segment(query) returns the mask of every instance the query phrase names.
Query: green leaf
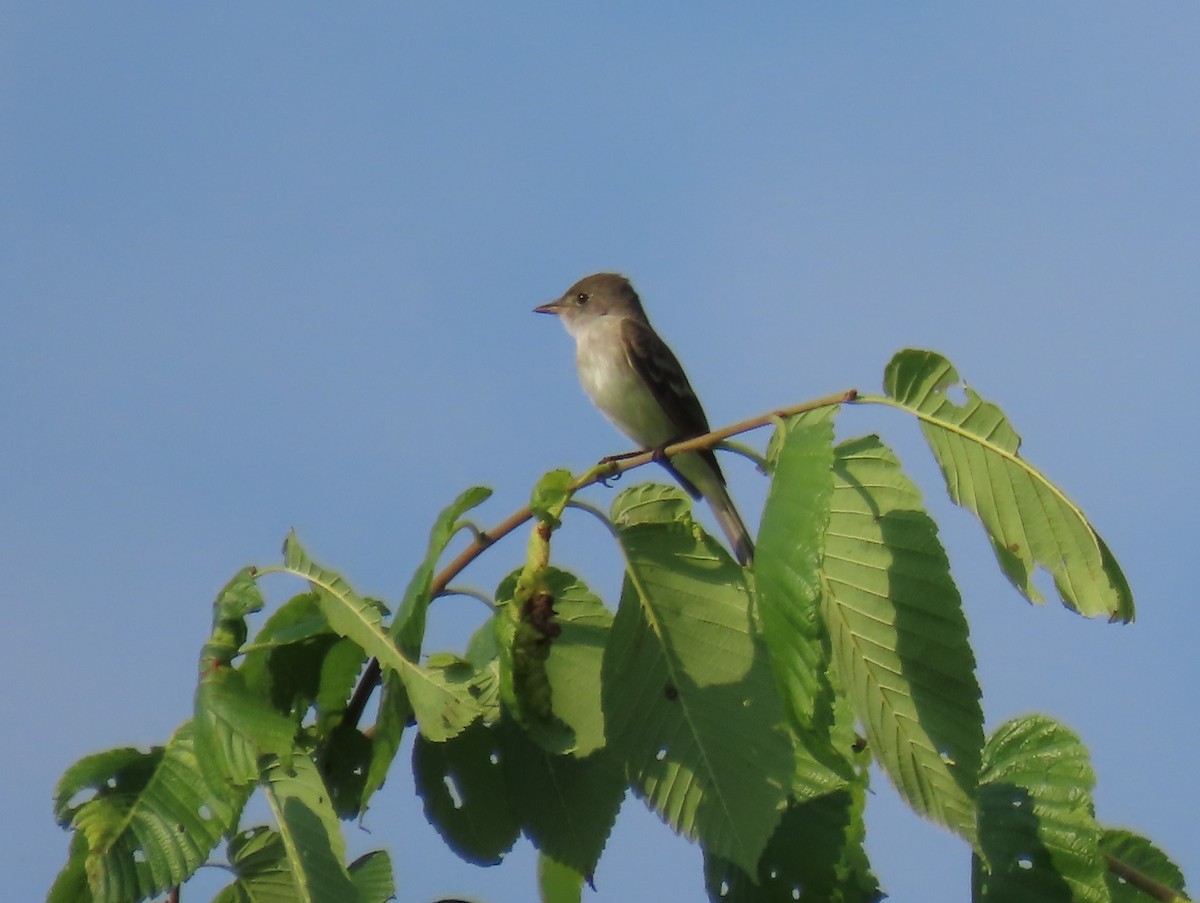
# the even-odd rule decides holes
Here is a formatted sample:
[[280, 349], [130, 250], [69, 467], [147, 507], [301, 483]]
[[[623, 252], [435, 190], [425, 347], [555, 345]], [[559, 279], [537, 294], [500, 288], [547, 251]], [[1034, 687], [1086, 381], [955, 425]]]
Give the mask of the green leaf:
[[235, 877], [232, 883], [224, 888], [214, 899], [214, 903], [293, 903], [296, 897], [296, 886], [281, 835], [265, 826], [259, 826], [238, 834], [229, 841], [227, 852], [230, 867]]
[[583, 874], [543, 854], [538, 855], [538, 883], [541, 903], [580, 903], [582, 898]]
[[395, 897], [396, 893], [393, 870], [389, 854], [385, 851], [380, 850], [365, 854], [349, 865], [349, 874], [359, 894], [359, 903], [385, 903]]
[[832, 639], [833, 659], [859, 719], [864, 723], [871, 749], [900, 794], [917, 810], [972, 840], [975, 832], [974, 791], [982, 742], [982, 715], [967, 625], [935, 524], [922, 509], [919, 491], [903, 473], [895, 456], [873, 435], [842, 444], [836, 450], [835, 485], [825, 546], [824, 567], [828, 590], [823, 607]]
[[267, 700], [279, 712], [286, 713], [298, 727], [315, 708], [315, 729], [309, 733], [321, 742], [340, 729], [348, 701], [367, 656], [363, 648], [349, 638], [340, 636], [331, 629], [322, 610], [319, 593], [309, 592], [294, 596], [268, 619], [238, 669], [248, 687]]
[[[72, 847], [72, 859], [79, 855], [79, 836], [87, 849], [84, 866], [92, 899], [99, 901], [123, 901], [140, 899], [184, 882], [205, 860], [223, 834], [233, 826], [247, 795], [222, 788], [214, 789], [204, 779], [194, 751], [191, 722], [180, 727], [167, 745], [143, 754], [124, 749], [90, 756], [68, 769], [56, 791], [60, 818], [69, 814], [71, 826], [78, 832]], [[96, 791], [90, 799], [71, 805], [76, 797], [90, 789]], [[78, 872], [73, 871], [61, 880], [75, 882]]]
[[[1100, 842], [1100, 850], [1109, 860], [1109, 868], [1105, 875], [1107, 884], [1114, 903], [1143, 903], [1148, 898], [1134, 886], [1132, 872], [1174, 892], [1182, 900], [1186, 893], [1184, 876], [1178, 866], [1163, 852], [1144, 837], [1122, 829], [1105, 829]], [[1128, 877], [1123, 878], [1114, 873], [1118, 870]]]
[[1100, 848], [1101, 830], [1094, 819], [1091, 792], [1095, 782], [1085, 748], [1073, 733], [1044, 715], [1016, 719], [1001, 726], [986, 743], [978, 790], [980, 854], [975, 857], [975, 884], [985, 900], [1051, 903], [1058, 901], [1101, 903], [1110, 900]]
[[245, 672], [247, 662], [253, 657], [270, 651], [275, 648], [284, 647], [330, 634], [331, 630], [321, 608], [317, 593], [307, 592], [295, 596], [272, 613], [256, 635], [252, 643], [253, 649], [247, 652], [240, 669]]
[[[604, 651], [613, 618], [609, 609], [583, 582], [570, 573], [551, 567], [542, 574], [546, 591], [554, 598], [554, 624], [562, 631], [547, 640], [548, 652], [543, 666], [550, 690], [552, 714], [573, 731], [573, 740], [563, 751], [582, 757], [603, 746], [605, 738], [603, 713], [601, 705], [601, 669]], [[515, 571], [502, 581], [496, 593], [497, 601], [510, 602], [520, 571]]]
[[[1058, 593], [1065, 606], [1088, 616], [1107, 615], [1111, 620], [1129, 622], [1135, 617], [1132, 593], [1118, 563], [1081, 510], [1018, 453], [1021, 440], [1001, 410], [962, 384], [956, 369], [944, 358], [930, 351], [906, 350], [895, 355], [885, 370], [884, 389], [897, 405], [915, 414], [942, 470], [951, 499], [975, 513], [985, 527], [1001, 567], [1014, 586], [1033, 603], [1044, 601], [1033, 583], [1034, 569], [1040, 565], [1052, 575]], [[962, 385], [966, 403], [956, 405], [947, 394], [949, 387]]]
[[413, 752], [413, 769], [417, 792], [422, 799], [426, 818], [438, 831], [451, 849], [466, 861], [479, 865], [497, 865], [519, 836], [520, 826], [509, 806], [498, 735], [480, 722], [476, 722], [452, 739], [437, 744], [418, 735]]
[[235, 575], [219, 593], [213, 604], [213, 622], [212, 633], [201, 656], [201, 668], [202, 672], [212, 665], [228, 665], [245, 640], [247, 631], [244, 617], [263, 608], [263, 600], [256, 583], [255, 568], [244, 568]]
[[571, 489], [574, 483], [574, 477], [569, 470], [559, 469], [545, 473], [534, 486], [531, 495], [531, 506], [534, 516], [540, 521], [556, 529], [560, 523], [560, 515], [571, 496]]
[[197, 757], [208, 781], [215, 787], [224, 782], [237, 786], [253, 784], [259, 777], [258, 757], [271, 753], [286, 761], [291, 758], [296, 732], [295, 724], [255, 693], [247, 689], [241, 674], [228, 667], [220, 667], [204, 676], [197, 688], [195, 699], [194, 740]]
[[[240, 833], [231, 839], [228, 846], [228, 857], [235, 879], [214, 898], [214, 903], [294, 903], [298, 898], [316, 900], [318, 890], [311, 887], [302, 890], [298, 884], [283, 836], [263, 825]], [[349, 866], [349, 876], [359, 896], [331, 898], [337, 900], [350, 900], [362, 903], [384, 903], [395, 894], [390, 861], [386, 852], [376, 851], [363, 856]], [[344, 892], [344, 885], [337, 881], [339, 892]]]
[[403, 682], [395, 672], [385, 672], [383, 675], [378, 713], [374, 727], [370, 760], [361, 799], [361, 806], [364, 812], [371, 798], [384, 782], [399, 749], [404, 729], [414, 713]]
[[426, 555], [411, 578], [390, 632], [406, 657], [415, 661], [420, 657], [425, 630], [426, 614], [431, 598], [432, 580], [437, 563], [444, 550], [461, 527], [460, 521], [465, 513], [481, 504], [491, 496], [492, 490], [486, 487], [476, 486], [464, 491], [440, 513], [431, 529]]
[[820, 767], [830, 772], [827, 778], [850, 778], [849, 746], [838, 754], [831, 745], [834, 696], [828, 673], [831, 652], [829, 634], [821, 615], [823, 550], [833, 488], [833, 408], [790, 420], [781, 431], [784, 438], [776, 443], [775, 470], [759, 530], [755, 567], [755, 589], [772, 670], [793, 729], [809, 752], [808, 780], [814, 780]]
[[[708, 849], [752, 871], [778, 820], [795, 769], [792, 744], [783, 727], [785, 717], [762, 645], [753, 631], [744, 572], [715, 540], [703, 533], [690, 519], [678, 519], [680, 492], [670, 487], [634, 488], [615, 499], [613, 518], [627, 562], [626, 582], [603, 661], [603, 702], [609, 748], [624, 759], [636, 792], [676, 831], [699, 841]], [[655, 504], [651, 492], [664, 502]]]
[[251, 643], [244, 648], [245, 654], [238, 668], [248, 686], [270, 702], [278, 711], [291, 713], [298, 724], [311, 705], [317, 692], [321, 663], [332, 645], [338, 642], [349, 642], [332, 631], [322, 611], [318, 594], [307, 591], [294, 597], [273, 612]]
[[863, 788], [855, 786], [802, 802], [791, 802], [769, 842], [752, 877], [734, 863], [705, 852], [705, 881], [710, 900], [716, 903], [793, 903], [797, 900], [816, 900], [828, 903], [872, 903], [882, 898], [877, 881], [871, 872], [864, 848]]
[[620, 760], [603, 749], [585, 758], [552, 754], [537, 744], [512, 720], [505, 718], [496, 726], [501, 738], [500, 760], [504, 771], [510, 806], [525, 833], [539, 851], [590, 878], [610, 833], [626, 789], [625, 773]]
[[341, 819], [350, 819], [360, 816], [365, 809], [363, 793], [375, 749], [373, 739], [362, 732], [355, 725], [339, 723], [323, 737], [315, 757], [330, 793], [335, 811]]
[[434, 740], [449, 739], [478, 717], [481, 711], [465, 683], [449, 680], [443, 670], [422, 668], [405, 657], [381, 626], [381, 614], [377, 606], [357, 595], [345, 580], [336, 572], [323, 568], [308, 558], [293, 534], [289, 534], [284, 549], [286, 569], [307, 580], [320, 599], [324, 613], [333, 629], [341, 635], [349, 637], [370, 655], [378, 659], [383, 667], [395, 671], [404, 683], [408, 698], [423, 734]]
[[86, 865], [88, 851], [86, 841], [82, 834], [77, 832], [72, 836], [68, 860], [56, 878], [48, 893], [46, 903], [90, 903], [94, 899], [88, 884]]
[[266, 798], [276, 818], [289, 869], [294, 879], [296, 899], [302, 901], [357, 900], [357, 892], [344, 864], [345, 846], [339, 822], [330, 802], [329, 794], [315, 765], [306, 757], [295, 757], [290, 769], [276, 763], [265, 771], [263, 781]]

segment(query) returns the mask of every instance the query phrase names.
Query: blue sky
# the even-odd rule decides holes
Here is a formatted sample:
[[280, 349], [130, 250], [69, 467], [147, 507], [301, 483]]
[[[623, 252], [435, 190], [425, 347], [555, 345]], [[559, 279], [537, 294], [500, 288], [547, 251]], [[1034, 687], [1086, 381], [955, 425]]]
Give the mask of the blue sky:
[[[950, 506], [913, 426], [891, 411], [854, 409], [841, 418], [843, 435], [881, 430], [921, 484], [949, 551], [971, 624], [989, 729], [1018, 714], [1040, 710], [1066, 722], [1092, 749], [1099, 819], [1150, 834], [1198, 881], [1194, 827], [1198, 610], [1194, 598], [1197, 286], [1200, 282], [1200, 11], [1192, 3], [840, 4], [386, 4], [362, 5], [17, 3], [0, 9], [0, 547], [6, 592], [0, 703], [13, 899], [37, 899], [66, 857], [66, 837], [52, 822], [49, 794], [63, 768], [91, 750], [162, 741], [187, 714], [213, 594], [240, 565], [274, 562], [287, 529], [365, 592], [395, 601], [419, 558], [434, 514], [468, 484], [497, 489], [480, 520], [492, 524], [523, 503], [536, 476], [558, 465], [579, 469], [626, 444], [585, 402], [571, 371], [571, 344], [558, 325], [529, 311], [588, 272], [615, 268], [632, 276], [656, 325], [684, 361], [715, 425], [849, 386], [875, 391], [891, 352], [912, 345], [945, 352], [973, 386], [1003, 407], [1025, 438], [1024, 452], [1089, 512], [1125, 568], [1139, 605], [1137, 624], [1119, 628], [1028, 605], [1004, 582], [974, 521]], [[528, 900], [535, 880], [528, 844], [493, 871], [458, 863], [424, 822], [402, 763], [350, 844], [391, 849], [404, 903], [457, 894], [495, 902]], [[964, 844], [906, 812], [879, 775], [868, 807], [869, 853], [885, 888], [898, 900], [959, 901], [970, 894]], [[700, 855], [628, 799], [589, 900], [696, 900], [701, 893]], [[579, 517], [559, 537], [559, 559], [613, 601], [618, 563], [600, 528]], [[478, 604], [455, 597], [436, 606], [431, 647], [455, 648], [480, 619]], [[744, 461], [725, 464], [742, 511], [756, 522], [766, 486]], [[520, 558], [521, 539], [495, 549], [463, 581], [488, 589]]]

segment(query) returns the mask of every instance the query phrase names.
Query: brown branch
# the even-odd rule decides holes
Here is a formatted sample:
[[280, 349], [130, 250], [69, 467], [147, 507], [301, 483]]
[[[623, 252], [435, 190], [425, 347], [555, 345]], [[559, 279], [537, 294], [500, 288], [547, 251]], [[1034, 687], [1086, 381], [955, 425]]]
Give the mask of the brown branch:
[[1187, 900], [1186, 897], [1131, 866], [1109, 853], [1104, 853], [1104, 858], [1108, 871], [1153, 899], [1165, 903], [1180, 903]]
[[[710, 448], [731, 437], [771, 423], [776, 420], [818, 409], [853, 402], [859, 397], [857, 390], [852, 389], [801, 404], [771, 411], [701, 435], [668, 445], [660, 453], [669, 457], [687, 452]], [[515, 512], [491, 530], [481, 533], [435, 576], [431, 583], [430, 594], [431, 599], [440, 595], [451, 581], [486, 549], [532, 518], [532, 508], [527, 506]], [[570, 489], [572, 493], [656, 460], [660, 455], [659, 450], [647, 450], [597, 465], [573, 483]], [[374, 690], [381, 682], [381, 668], [377, 659], [372, 659], [365, 670], [343, 715], [342, 724], [351, 727], [357, 725]]]

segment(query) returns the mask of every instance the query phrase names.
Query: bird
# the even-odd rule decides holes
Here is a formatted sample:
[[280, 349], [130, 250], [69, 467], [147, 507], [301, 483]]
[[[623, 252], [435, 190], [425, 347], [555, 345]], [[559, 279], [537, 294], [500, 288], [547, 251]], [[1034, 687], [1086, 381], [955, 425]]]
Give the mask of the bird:
[[[630, 279], [617, 273], [601, 272], [579, 279], [558, 299], [535, 308], [533, 312], [556, 315], [575, 342], [578, 377], [589, 399], [618, 429], [643, 448], [660, 452], [669, 444], [709, 432], [708, 419], [677, 358], [652, 327]], [[728, 492], [725, 479], [712, 448], [660, 459], [692, 499], [706, 499], [740, 564], [748, 565], [753, 561], [754, 543]]]

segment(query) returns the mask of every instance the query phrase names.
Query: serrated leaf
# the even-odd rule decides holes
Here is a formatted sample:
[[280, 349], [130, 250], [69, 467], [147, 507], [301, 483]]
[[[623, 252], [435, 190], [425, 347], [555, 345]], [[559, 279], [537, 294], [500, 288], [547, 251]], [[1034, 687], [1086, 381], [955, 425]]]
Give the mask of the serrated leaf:
[[419, 659], [425, 631], [426, 614], [431, 598], [432, 579], [438, 560], [460, 527], [460, 521], [464, 514], [487, 500], [493, 492], [488, 487], [475, 486], [464, 491], [438, 515], [431, 530], [426, 554], [411, 578], [390, 631], [404, 655], [414, 661]]
[[519, 837], [520, 824], [509, 808], [504, 769], [500, 767], [501, 758], [499, 736], [480, 722], [476, 722], [452, 739], [437, 744], [418, 735], [413, 751], [413, 771], [417, 792], [422, 800], [426, 818], [438, 831], [451, 849], [468, 862], [479, 865], [497, 865]]
[[537, 871], [540, 903], [581, 903], [584, 875], [544, 854], [539, 854]]
[[864, 787], [842, 789], [807, 801], [790, 803], [766, 848], [752, 877], [734, 863], [705, 852], [705, 882], [709, 897], [715, 903], [789, 903], [808, 899], [832, 903], [872, 903], [882, 898], [877, 881], [871, 872], [864, 847], [863, 799]]
[[240, 833], [230, 840], [227, 851], [230, 868], [235, 877], [214, 899], [214, 903], [292, 903], [296, 898], [296, 886], [287, 858], [283, 840], [278, 833], [263, 825]]
[[942, 470], [951, 499], [976, 514], [987, 531], [1001, 568], [1016, 588], [1031, 602], [1044, 601], [1032, 581], [1036, 566], [1044, 567], [1053, 577], [1058, 594], [1067, 607], [1088, 616], [1105, 615], [1115, 621], [1130, 622], [1135, 617], [1132, 593], [1118, 563], [1081, 510], [1066, 495], [1019, 455], [1020, 438], [1001, 410], [964, 385], [965, 403], [956, 405], [946, 391], [962, 382], [950, 362], [934, 352], [909, 349], [895, 355], [885, 370], [884, 390], [900, 406], [917, 415], [924, 433]]
[[340, 575], [313, 562], [304, 551], [293, 534], [289, 534], [284, 549], [286, 569], [307, 580], [318, 596], [331, 627], [338, 633], [351, 639], [388, 669], [395, 671], [404, 683], [408, 698], [423, 734], [436, 741], [452, 737], [478, 717], [481, 711], [465, 684], [450, 681], [442, 670], [422, 668], [404, 656], [381, 625], [381, 615], [377, 606], [357, 595]]
[[[140, 899], [184, 882], [205, 860], [222, 835], [233, 826], [247, 795], [209, 785], [204, 779], [193, 748], [191, 722], [183, 724], [167, 744], [133, 760], [124, 749], [88, 758], [69, 769], [59, 787], [60, 813], [70, 813], [72, 826], [85, 841], [87, 850], [84, 866], [92, 898], [102, 903]], [[92, 798], [71, 807], [66, 803], [90, 787], [96, 790]], [[107, 779], [102, 778], [102, 765], [117, 766]]]
[[386, 851], [378, 850], [363, 855], [349, 865], [349, 874], [359, 894], [358, 903], [385, 903], [395, 897], [396, 893], [394, 877], [390, 856]]
[[585, 758], [553, 754], [536, 744], [514, 721], [505, 718], [496, 726], [501, 742], [500, 760], [505, 776], [510, 809], [515, 813], [523, 831], [538, 850], [590, 878], [610, 833], [626, 789], [625, 774], [619, 759], [603, 749]]
[[194, 740], [197, 757], [210, 784], [219, 787], [223, 781], [236, 786], [252, 785], [259, 777], [258, 757], [271, 753], [290, 761], [297, 728], [292, 720], [281, 714], [254, 692], [248, 689], [240, 673], [228, 667], [220, 667], [206, 675], [197, 687], [194, 710]]
[[919, 492], [903, 473], [895, 456], [874, 435], [838, 445], [834, 470], [835, 485], [825, 543], [824, 569], [828, 590], [823, 606], [832, 641], [834, 663], [856, 712], [866, 729], [869, 745], [886, 774], [913, 808], [971, 840], [976, 829], [973, 796], [982, 742], [982, 715], [967, 625], [934, 522], [923, 512]]
[[792, 743], [781, 725], [785, 718], [764, 650], [753, 631], [744, 572], [721, 546], [689, 520], [677, 519], [679, 490], [654, 487], [663, 505], [656, 504], [640, 486], [614, 500], [614, 520], [627, 563], [626, 580], [603, 663], [603, 701], [609, 748], [624, 759], [635, 790], [676, 831], [701, 842], [704, 847], [752, 870], [775, 826], [794, 774]]
[[264, 772], [263, 785], [267, 801], [277, 821], [279, 834], [286, 854], [287, 866], [294, 880], [297, 901], [357, 900], [357, 892], [344, 864], [345, 842], [327, 790], [315, 765], [306, 757], [295, 757], [290, 769], [276, 763]]
[[[549, 684], [552, 713], [574, 733], [569, 748], [561, 750], [582, 757], [603, 746], [605, 737], [603, 713], [601, 705], [601, 669], [604, 651], [612, 621], [612, 613], [582, 581], [570, 573], [551, 567], [543, 573], [544, 588], [553, 597], [554, 623], [561, 632], [549, 639], [544, 671]], [[497, 589], [496, 598], [501, 601], [511, 600], [519, 571], [505, 578]]]
[[774, 474], [758, 534], [755, 568], [755, 590], [771, 667], [791, 723], [807, 752], [806, 779], [812, 781], [822, 762], [829, 779], [850, 777], [849, 747], [835, 753], [831, 742], [834, 696], [828, 673], [830, 665], [830, 636], [821, 615], [823, 549], [833, 488], [833, 408], [790, 420], [780, 431], [783, 437], [776, 445]]
[[975, 885], [986, 900], [1004, 903], [1054, 903], [1058, 901], [1105, 903], [1110, 900], [1100, 848], [1101, 829], [1094, 819], [1091, 792], [1095, 781], [1085, 748], [1072, 732], [1043, 715], [1012, 720], [997, 729], [985, 746], [978, 792], [980, 854], [974, 858]]
[[1136, 885], [1139, 880], [1145, 878], [1174, 893], [1182, 900], [1186, 893], [1185, 881], [1182, 871], [1169, 857], [1146, 838], [1124, 829], [1105, 829], [1100, 842], [1100, 851], [1107, 857], [1108, 867], [1105, 878], [1114, 903], [1145, 903], [1147, 898]]

